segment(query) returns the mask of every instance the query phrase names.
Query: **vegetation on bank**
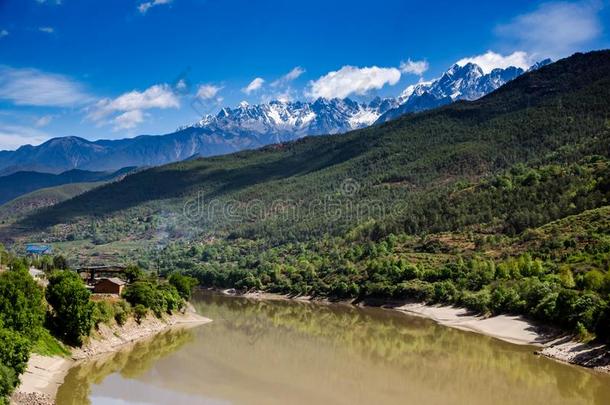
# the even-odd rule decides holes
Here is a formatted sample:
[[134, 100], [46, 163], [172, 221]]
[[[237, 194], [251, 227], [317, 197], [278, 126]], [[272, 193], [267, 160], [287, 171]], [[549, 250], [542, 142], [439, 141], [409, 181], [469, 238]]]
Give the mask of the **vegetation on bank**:
[[[158, 317], [183, 308], [193, 286], [193, 279], [182, 275], [171, 276], [169, 282], [162, 282], [152, 275], [147, 276], [135, 266], [130, 266], [127, 277], [131, 282], [124, 291], [124, 299], [119, 298], [109, 301], [104, 299], [92, 300], [92, 295], [77, 272], [68, 269], [66, 260], [60, 256], [37, 259], [20, 258], [0, 249], [0, 259], [4, 266], [0, 271], [0, 404], [8, 403], [8, 397], [19, 383], [19, 377], [25, 370], [31, 352], [47, 355], [70, 355], [69, 346], [80, 346], [100, 324], [105, 323], [123, 325], [131, 315], [139, 321], [151, 310]], [[46, 286], [32, 277], [27, 270], [32, 264], [45, 269]]]
[[[165, 271], [178, 269], [198, 279], [202, 285], [225, 288], [254, 289], [286, 294], [359, 299], [407, 299], [460, 305], [482, 313], [498, 314], [503, 313], [523, 314], [577, 332], [582, 339], [589, 339], [596, 335], [604, 339], [610, 338], [610, 207], [603, 205], [610, 200], [609, 160], [598, 156], [586, 159], [580, 164], [543, 166], [539, 168], [519, 166], [480, 183], [453, 191], [451, 210], [442, 211], [448, 221], [463, 222], [473, 221], [464, 215], [469, 211], [478, 227], [436, 235], [432, 234], [414, 235], [392, 232], [397, 228], [372, 220], [358, 225], [341, 237], [326, 237], [318, 241], [275, 244], [266, 239], [250, 240], [244, 238], [198, 244], [178, 243], [169, 246], [161, 254]], [[430, 215], [423, 214], [418, 220], [437, 217], [438, 206], [432, 206]]]

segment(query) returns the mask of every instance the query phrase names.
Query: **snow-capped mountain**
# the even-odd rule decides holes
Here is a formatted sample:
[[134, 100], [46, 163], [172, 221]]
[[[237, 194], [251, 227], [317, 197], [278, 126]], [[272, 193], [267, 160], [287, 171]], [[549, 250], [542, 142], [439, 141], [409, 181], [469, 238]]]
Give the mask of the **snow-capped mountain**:
[[[408, 86], [398, 98], [399, 106], [386, 112], [378, 119], [378, 123], [388, 121], [409, 112], [417, 112], [445, 105], [457, 100], [475, 100], [495, 90], [524, 73], [523, 69], [511, 66], [504, 69], [497, 68], [486, 74], [481, 67], [473, 63], [469, 63], [462, 65], [455, 64], [438, 79]], [[529, 72], [552, 62], [548, 59], [537, 63], [528, 69]]]
[[263, 144], [281, 142], [295, 139], [309, 135], [330, 134], [341, 133], [371, 125], [385, 112], [400, 105], [397, 99], [386, 99], [376, 98], [367, 104], [359, 103], [350, 99], [326, 99], [320, 98], [312, 102], [292, 101], [272, 101], [268, 103], [253, 105], [243, 102], [236, 108], [223, 108], [217, 115], [207, 115], [190, 127], [203, 129], [216, 133], [222, 133], [226, 137], [242, 136], [255, 137]]
[[[180, 128], [173, 133], [155, 136], [144, 135], [129, 139], [89, 141], [78, 137], [54, 138], [38, 146], [25, 145], [14, 151], [0, 151], [0, 176], [23, 170], [57, 173], [73, 169], [112, 171], [128, 166], [154, 166], [200, 156], [219, 155], [297, 139], [310, 135], [342, 133], [392, 119], [406, 113], [422, 111], [448, 104], [456, 100], [474, 100], [491, 92], [523, 73], [522, 69], [510, 67], [485, 73], [479, 66], [470, 63], [463, 65], [454, 65], [438, 79], [409, 86], [396, 98], [377, 98], [368, 103], [362, 103], [349, 99], [319, 99], [311, 102], [301, 101], [275, 101], [254, 105], [243, 103], [234, 108], [224, 108], [214, 115], [206, 115], [198, 123]], [[529, 70], [534, 70], [551, 62], [546, 60], [533, 65]]]

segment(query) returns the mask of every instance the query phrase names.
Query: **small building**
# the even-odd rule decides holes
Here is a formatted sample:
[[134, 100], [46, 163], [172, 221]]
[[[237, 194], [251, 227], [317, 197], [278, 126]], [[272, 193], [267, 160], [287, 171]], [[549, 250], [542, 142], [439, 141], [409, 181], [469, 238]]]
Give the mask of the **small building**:
[[94, 287], [93, 292], [99, 294], [114, 294], [119, 295], [121, 294], [126, 283], [122, 280], [118, 278], [115, 277], [111, 278], [102, 278], [96, 283]]
[[32, 255], [45, 255], [52, 254], [53, 251], [51, 246], [47, 245], [37, 244], [31, 243], [26, 245], [26, 253]]

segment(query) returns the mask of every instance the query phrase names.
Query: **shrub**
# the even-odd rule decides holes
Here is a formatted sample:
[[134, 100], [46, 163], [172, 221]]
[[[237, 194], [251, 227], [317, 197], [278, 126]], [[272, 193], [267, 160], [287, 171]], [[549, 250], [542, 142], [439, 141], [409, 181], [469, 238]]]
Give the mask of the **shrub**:
[[479, 313], [485, 313], [489, 312], [490, 308], [491, 297], [489, 291], [485, 289], [483, 289], [477, 292], [465, 291], [462, 295], [460, 301], [466, 308], [470, 309]]
[[0, 404], [3, 405], [5, 404], [8, 405], [7, 397], [12, 393], [18, 382], [18, 379], [13, 369], [5, 365], [0, 361]]
[[424, 281], [416, 279], [401, 283], [396, 286], [395, 293], [395, 298], [407, 299], [411, 299], [421, 301], [428, 301], [432, 299], [434, 292], [434, 287], [431, 283]]
[[503, 312], [518, 313], [524, 309], [525, 305], [525, 301], [521, 299], [518, 291], [513, 288], [502, 285], [498, 285], [492, 290], [491, 294], [490, 309], [495, 315]]
[[593, 291], [599, 291], [603, 289], [605, 282], [605, 278], [604, 274], [600, 271], [595, 269], [587, 272], [584, 276], [584, 288]]
[[27, 337], [17, 332], [7, 329], [0, 329], [0, 363], [13, 370], [17, 376], [21, 374], [25, 371], [29, 357], [29, 355], [32, 344]]
[[145, 306], [141, 304], [137, 304], [134, 308], [134, 312], [135, 320], [139, 323], [147, 316], [148, 310]]
[[129, 283], [132, 283], [136, 281], [140, 280], [144, 278], [144, 272], [136, 265], [129, 265], [125, 270], [125, 275]]
[[0, 324], [6, 328], [14, 330], [21, 333], [27, 337], [33, 342], [37, 340], [42, 330], [42, 326], [44, 319], [45, 309], [43, 301], [43, 290], [25, 270], [10, 270], [0, 274]]
[[450, 281], [446, 280], [446, 281], [437, 282], [433, 284], [434, 288], [433, 299], [435, 302], [450, 303], [454, 302], [458, 297], [458, 292], [454, 284]]
[[109, 323], [113, 319], [115, 314], [114, 312], [114, 308], [112, 304], [106, 301], [98, 301], [94, 303], [93, 322], [96, 328], [98, 327], [100, 323]]
[[151, 309], [157, 317], [161, 317], [163, 313], [169, 312], [170, 313], [174, 310], [182, 308], [184, 303], [177, 290], [173, 285], [167, 284], [160, 285], [145, 281], [139, 281], [127, 286], [122, 296], [133, 306], [141, 305], [146, 308]]
[[125, 324], [131, 311], [129, 303], [122, 300], [114, 303], [114, 318], [117, 324], [121, 326]]
[[175, 287], [180, 295], [184, 300], [188, 300], [191, 298], [192, 290], [198, 283], [198, 282], [195, 278], [177, 273], [173, 273], [169, 278], [169, 283]]
[[90, 293], [85, 286], [83, 282], [76, 273], [69, 271], [55, 271], [49, 278], [49, 285], [47, 286], [46, 293], [47, 300], [53, 308], [51, 315], [51, 320], [54, 328], [60, 336], [70, 343], [79, 345], [82, 344], [82, 337], [89, 335], [93, 324], [93, 319], [94, 305], [90, 300]]

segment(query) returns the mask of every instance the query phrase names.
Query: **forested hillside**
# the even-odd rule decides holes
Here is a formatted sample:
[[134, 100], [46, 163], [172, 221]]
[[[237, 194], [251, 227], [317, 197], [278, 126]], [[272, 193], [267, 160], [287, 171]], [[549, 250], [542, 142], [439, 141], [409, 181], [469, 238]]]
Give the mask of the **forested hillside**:
[[482, 312], [523, 313], [579, 331], [584, 338], [593, 332], [607, 336], [610, 250], [607, 207], [610, 191], [610, 51], [575, 55], [523, 75], [475, 102], [460, 102], [428, 112], [408, 115], [387, 123], [343, 135], [317, 137], [226, 156], [188, 161], [143, 171], [38, 212], [2, 230], [3, 235], [73, 243], [93, 240], [99, 246], [120, 241], [138, 241], [151, 249], [143, 264], [166, 271], [178, 268], [197, 276], [205, 285], [264, 289], [278, 292], [336, 297], [421, 299], [426, 301], [459, 303]]

